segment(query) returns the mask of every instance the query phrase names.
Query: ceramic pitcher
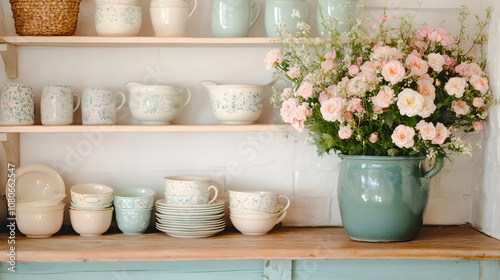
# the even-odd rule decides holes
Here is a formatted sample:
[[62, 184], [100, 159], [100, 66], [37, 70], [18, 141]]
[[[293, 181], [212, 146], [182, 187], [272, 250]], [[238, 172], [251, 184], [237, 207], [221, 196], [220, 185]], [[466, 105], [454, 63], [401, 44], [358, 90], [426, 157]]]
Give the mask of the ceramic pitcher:
[[265, 5], [265, 26], [266, 34], [270, 37], [278, 37], [277, 29], [276, 29], [279, 25], [283, 24], [285, 29], [290, 32], [295, 33], [299, 31], [297, 24], [302, 21], [306, 22], [307, 18], [307, 5], [306, 1], [302, 0], [266, 0]]
[[321, 36], [327, 36], [327, 27], [335, 26], [336, 31], [340, 33], [347, 31], [350, 28], [349, 21], [351, 17], [354, 20], [357, 15], [357, 6], [358, 0], [318, 0], [317, 23], [318, 30]]
[[[212, 13], [212, 21], [211, 26], [213, 35], [216, 37], [247, 37], [250, 29], [256, 22], [260, 15], [260, 5], [254, 0], [213, 0]], [[254, 14], [253, 9], [257, 9]]]

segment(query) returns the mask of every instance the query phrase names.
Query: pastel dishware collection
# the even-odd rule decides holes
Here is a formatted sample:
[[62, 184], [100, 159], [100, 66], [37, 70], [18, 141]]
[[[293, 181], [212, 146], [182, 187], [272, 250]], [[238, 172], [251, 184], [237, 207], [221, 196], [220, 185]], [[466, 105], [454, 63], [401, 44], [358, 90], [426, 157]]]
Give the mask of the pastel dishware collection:
[[72, 186], [70, 190], [71, 200], [71, 204], [69, 209], [71, 225], [74, 231], [83, 236], [99, 236], [105, 233], [111, 225], [114, 209], [112, 205], [113, 201], [113, 188], [102, 184], [94, 183], [84, 183]]
[[56, 84], [50, 84], [43, 86], [42, 90], [40, 107], [41, 113], [41, 123], [44, 125], [69, 125], [73, 123], [73, 113], [77, 110], [80, 105], [80, 97], [73, 93], [72, 86]]
[[3, 88], [0, 94], [0, 125], [32, 125], [35, 121], [35, 100], [33, 91], [31, 87], [25, 85], [13, 83], [8, 83]]
[[298, 23], [307, 20], [307, 4], [305, 0], [266, 0], [265, 3], [265, 30], [268, 37], [278, 37], [277, 26], [283, 25], [288, 32], [295, 33], [301, 30], [297, 27]]
[[259, 3], [255, 0], [213, 0], [212, 5], [212, 9], [211, 30], [214, 37], [221, 37], [225, 38], [234, 37], [247, 37], [251, 28], [256, 22], [259, 17], [261, 12]]
[[[284, 219], [290, 204], [289, 198], [283, 195], [265, 191], [229, 191], [229, 199], [230, 219], [234, 227], [242, 233], [246, 235], [260, 235], [267, 234], [273, 227]], [[279, 203], [280, 198], [281, 199], [287, 202], [284, 203]]]
[[137, 1], [126, 1], [122, 0], [112, 1], [101, 1], [97, 0], [96, 3], [94, 23], [96, 31], [99, 36], [136, 36], [140, 32], [142, 25], [142, 8], [138, 5]]
[[134, 82], [129, 82], [126, 86], [129, 92], [129, 109], [133, 117], [141, 122], [141, 124], [152, 125], [164, 125], [169, 124], [178, 116], [179, 116], [182, 110], [189, 102], [191, 98], [191, 92], [188, 88], [174, 85], [146, 85]]
[[125, 234], [132, 235], [142, 234], [147, 230], [151, 222], [151, 218], [153, 211], [155, 193], [152, 189], [146, 188], [124, 188], [126, 189], [121, 189], [114, 192], [114, 200], [116, 221], [119, 229]]
[[[95, 87], [91, 88], [86, 88], [83, 93], [81, 102], [82, 110], [82, 125], [111, 125], [116, 123], [116, 111], [120, 109], [124, 105], [126, 98], [124, 94], [120, 92], [115, 93], [110, 88], [100, 87]], [[122, 98], [119, 102], [117, 97]]]
[[[20, 232], [30, 238], [47, 238], [58, 232], [61, 228], [63, 223], [65, 204], [63, 200], [66, 196], [65, 191], [65, 185], [59, 174], [54, 170], [47, 166], [41, 165], [28, 165], [20, 168], [15, 171], [15, 176], [16, 180], [15, 187], [16, 209], [16, 225]], [[12, 197], [9, 193], [11, 189], [8, 181], [6, 189], [6, 197]]]
[[197, 7], [197, 0], [152, 0], [150, 6], [150, 12], [151, 20], [154, 31], [156, 37], [186, 37], [187, 33], [188, 22], [195, 11]]

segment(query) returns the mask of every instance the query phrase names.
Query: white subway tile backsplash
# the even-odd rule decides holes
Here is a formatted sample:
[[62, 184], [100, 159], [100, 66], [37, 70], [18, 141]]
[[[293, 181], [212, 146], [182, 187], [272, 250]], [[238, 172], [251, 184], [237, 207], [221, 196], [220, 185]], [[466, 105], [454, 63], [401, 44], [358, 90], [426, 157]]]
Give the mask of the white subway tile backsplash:
[[312, 198], [295, 197], [291, 198], [293, 207], [289, 209], [286, 217], [282, 223], [285, 226], [324, 226], [331, 225], [330, 223], [331, 209], [333, 204], [332, 199], [328, 198]]

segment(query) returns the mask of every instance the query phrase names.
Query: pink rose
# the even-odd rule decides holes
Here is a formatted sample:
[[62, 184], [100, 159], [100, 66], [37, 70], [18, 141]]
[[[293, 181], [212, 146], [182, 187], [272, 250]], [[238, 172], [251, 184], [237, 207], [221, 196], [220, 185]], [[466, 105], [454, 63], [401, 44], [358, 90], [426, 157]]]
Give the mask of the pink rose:
[[392, 136], [391, 134], [392, 141], [395, 145], [401, 148], [409, 148], [413, 147], [414, 143], [415, 130], [413, 128], [403, 125], [399, 125], [394, 130]]
[[374, 106], [373, 104], [372, 109], [374, 112], [374, 113], [378, 114], [382, 114], [383, 112], [383, 108], [375, 105]]
[[477, 90], [483, 94], [487, 93], [489, 89], [489, 84], [487, 79], [478, 75], [473, 75], [472, 77], [471, 75], [470, 81], [471, 85]]
[[423, 120], [421, 120], [417, 125], [416, 129], [420, 131], [421, 138], [424, 140], [432, 140], [435, 138], [436, 134], [436, 129], [433, 123], [428, 123]]
[[355, 65], [351, 65], [350, 67], [349, 65], [348, 71], [349, 75], [354, 76], [359, 73], [359, 67]]
[[344, 111], [343, 116], [344, 119], [348, 122], [354, 121], [353, 120], [353, 114], [349, 111]]
[[356, 63], [354, 63], [358, 66], [360, 66], [362, 64], [363, 60], [363, 58], [362, 57], [358, 57], [356, 60]]
[[321, 67], [325, 72], [330, 70], [334, 68], [335, 65], [333, 60], [326, 60], [321, 63]]
[[480, 131], [483, 129], [483, 124], [481, 122], [477, 121], [476, 121], [473, 126], [474, 126], [474, 130], [479, 132]]
[[352, 130], [350, 126], [345, 126], [341, 128], [340, 128], [338, 132], [338, 134], [340, 139], [349, 139], [352, 135]]
[[380, 16], [379, 16], [381, 20], [387, 20], [388, 19], [388, 15], [386, 14], [380, 14]]
[[452, 67], [458, 62], [456, 60], [451, 58], [447, 55], [442, 55], [442, 57], [443, 57], [445, 61], [445, 65]]
[[282, 103], [282, 106], [280, 110], [280, 114], [284, 122], [291, 123], [293, 122], [295, 113], [295, 109], [299, 106], [299, 100], [295, 98], [290, 98]]
[[433, 101], [434, 101], [436, 94], [436, 90], [432, 82], [428, 82], [427, 80], [423, 80], [422, 82], [417, 82], [418, 86], [418, 92], [423, 96], [429, 98]]
[[283, 58], [278, 48], [277, 48], [268, 52], [265, 59], [266, 69], [267, 70], [274, 68], [278, 64], [283, 62]]
[[305, 127], [304, 122], [305, 121], [298, 120], [294, 120], [291, 124], [294, 129], [295, 129], [299, 132], [303, 132]]
[[324, 58], [327, 60], [334, 60], [336, 57], [336, 53], [334, 50], [333, 52], [329, 52], [324, 55]]
[[309, 105], [306, 101], [299, 106], [295, 108], [294, 112], [294, 116], [295, 120], [305, 121], [306, 119], [312, 115], [312, 111], [309, 107]]
[[443, 65], [445, 64], [445, 60], [444, 59], [440, 54], [436, 53], [432, 53], [427, 56], [428, 61], [428, 65], [435, 71], [437, 72], [441, 72], [443, 69]]
[[329, 97], [336, 97], [338, 93], [338, 86], [336, 85], [331, 85], [326, 88], [326, 93], [327, 93]]
[[376, 72], [376, 67], [374, 63], [370, 61], [368, 61], [364, 63], [360, 68], [363, 73], [370, 74], [375, 74]]
[[431, 144], [435, 144], [439, 145], [443, 144], [450, 134], [449, 130], [441, 123], [437, 123], [435, 127], [436, 129], [436, 135], [433, 140]]
[[483, 73], [482, 68], [481, 70], [480, 66], [475, 63], [469, 63], [471, 64], [466, 63], [462, 63], [458, 65], [457, 65], [454, 71], [464, 77], [470, 77], [474, 75], [482, 75]]
[[473, 106], [477, 108], [479, 108], [483, 106], [484, 104], [484, 99], [482, 98], [477, 98], [477, 97], [473, 99]]
[[304, 82], [299, 88], [298, 91], [299, 95], [305, 98], [306, 99], [312, 96], [313, 92], [313, 86], [312, 84], [308, 82]]
[[457, 116], [469, 114], [470, 108], [465, 101], [455, 101], [457, 100], [453, 101], [451, 105], [453, 110], [457, 115]]
[[428, 71], [428, 66], [427, 62], [416, 55], [414, 54], [409, 54], [406, 60], [406, 65], [410, 66], [411, 73], [417, 76], [421, 76], [427, 73]]
[[388, 62], [383, 68], [381, 73], [385, 80], [389, 82], [393, 85], [403, 80], [405, 74], [405, 70], [404, 67], [401, 62], [393, 60], [393, 61]]
[[445, 89], [448, 94], [455, 97], [459, 98], [463, 97], [464, 92], [465, 94], [466, 89], [468, 86], [467, 81], [463, 78], [458, 77], [454, 77], [450, 79], [449, 79], [445, 85]]
[[300, 77], [301, 72], [299, 68], [297, 67], [291, 67], [287, 73], [288, 76], [292, 79], [296, 79], [296, 78]]
[[422, 39], [426, 38], [431, 31], [431, 29], [427, 28], [420, 28], [417, 33], [416, 36], [417, 38]]
[[378, 139], [378, 133], [376, 132], [372, 133], [371, 133], [369, 137], [369, 141], [372, 143], [376, 143]]
[[336, 96], [325, 101], [321, 104], [320, 110], [324, 119], [327, 121], [331, 121], [332, 122], [336, 121], [340, 119], [344, 110], [345, 102], [345, 100]]
[[429, 97], [425, 97], [424, 95], [424, 100], [422, 108], [418, 113], [419, 116], [423, 118], [427, 118], [432, 115], [435, 111], [437, 107], [436, 106], [434, 103], [434, 100]]
[[377, 95], [372, 98], [372, 101], [375, 106], [382, 108], [387, 108], [392, 103], [394, 96], [394, 90], [388, 86], [383, 86]]
[[361, 102], [361, 99], [357, 98], [354, 98], [349, 101], [348, 106], [351, 109], [348, 111], [355, 112], [361, 113], [363, 110]]

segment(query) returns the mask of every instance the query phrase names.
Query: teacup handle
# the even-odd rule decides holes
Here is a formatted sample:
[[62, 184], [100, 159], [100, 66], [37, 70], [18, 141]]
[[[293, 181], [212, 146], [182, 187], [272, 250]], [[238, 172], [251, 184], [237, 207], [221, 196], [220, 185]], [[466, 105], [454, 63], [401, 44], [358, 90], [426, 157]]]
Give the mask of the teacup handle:
[[74, 103], [73, 113], [79, 108], [81, 101], [80, 96], [75, 94], [73, 94], [73, 105]]
[[277, 224], [282, 221], [285, 217], [287, 213], [288, 212], [284, 211], [283, 212], [280, 216], [276, 221], [275, 224]]
[[287, 204], [286, 205], [281, 211], [282, 212], [284, 212], [289, 208], [290, 204], [290, 199], [284, 195], [278, 195], [278, 199], [281, 198], [281, 197], [286, 199], [287, 200]]
[[197, 0], [194, 0], [194, 5], [189, 13], [188, 18], [190, 18], [196, 9], [197, 7]]
[[252, 16], [253, 14], [253, 7], [256, 6], [257, 6], [257, 11], [256, 16], [251, 22], [249, 27], [252, 27], [256, 22], [260, 15], [261, 11], [260, 3], [259, 3], [254, 0], [252, 2]]
[[212, 186], [209, 186], [209, 192], [212, 188], [214, 191], [214, 197], [207, 203], [210, 204], [212, 203], [217, 199], [218, 193], [217, 187], [213, 186], [215, 185], [210, 185]]
[[182, 107], [185, 107], [189, 102], [191, 98], [191, 92], [188, 88], [182, 87], [181, 86], [181, 90], [182, 92], [187, 94], [187, 96], [186, 100], [183, 105]]
[[121, 109], [124, 104], [126, 100], [126, 99], [125, 95], [121, 92], [117, 92], [116, 95], [116, 96], [120, 96], [122, 97], [122, 101], [120, 102], [118, 106], [116, 106], [116, 110], [117, 110]]

